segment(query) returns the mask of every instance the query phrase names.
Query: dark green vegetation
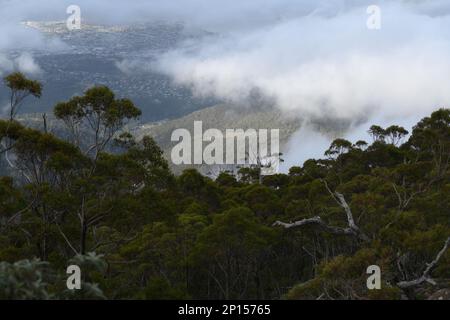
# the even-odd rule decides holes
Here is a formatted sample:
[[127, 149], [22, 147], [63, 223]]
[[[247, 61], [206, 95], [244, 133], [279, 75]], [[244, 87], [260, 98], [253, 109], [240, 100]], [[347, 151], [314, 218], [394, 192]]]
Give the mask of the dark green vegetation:
[[[11, 120], [0, 120], [1, 155], [15, 174], [0, 179], [0, 298], [51, 298], [170, 299], [175, 298], [232, 299], [317, 299], [398, 299], [402, 297], [423, 299], [450, 287], [450, 240], [450, 109], [440, 109], [418, 123], [409, 138], [403, 128], [394, 126], [386, 129], [376, 126], [370, 127], [373, 143], [335, 140], [326, 154], [327, 160], [309, 160], [301, 167], [292, 167], [289, 173], [259, 178], [258, 169], [245, 169], [238, 178], [223, 172], [215, 182], [190, 169], [177, 177], [171, 173], [160, 149], [149, 136], [138, 142], [121, 130], [127, 121], [139, 117], [140, 111], [128, 100], [119, 100], [107, 87], [94, 87], [81, 96], [55, 106], [54, 114], [66, 124], [72, 140], [64, 141], [49, 133], [26, 128], [13, 119], [22, 99], [11, 99]], [[13, 97], [40, 96], [41, 86], [17, 74], [5, 79]], [[83, 289], [75, 292], [66, 290], [66, 266], [77, 263], [82, 269]], [[382, 271], [382, 290], [368, 290], [366, 286], [368, 265], [379, 265]], [[92, 139], [80, 145], [85, 130], [90, 130]], [[114, 145], [122, 152], [108, 153], [108, 145]]]

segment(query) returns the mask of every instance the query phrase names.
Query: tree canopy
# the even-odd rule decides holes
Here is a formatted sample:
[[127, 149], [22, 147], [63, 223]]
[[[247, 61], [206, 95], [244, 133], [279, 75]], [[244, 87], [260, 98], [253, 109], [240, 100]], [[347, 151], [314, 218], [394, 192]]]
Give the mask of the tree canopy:
[[[11, 105], [11, 119], [0, 120], [1, 157], [7, 159], [10, 175], [0, 177], [0, 299], [39, 299], [63, 298], [160, 299], [426, 299], [439, 290], [450, 289], [450, 185], [450, 109], [440, 109], [420, 121], [409, 134], [403, 127], [370, 127], [373, 142], [334, 140], [323, 159], [311, 159], [284, 174], [262, 177], [250, 169], [235, 176], [222, 172], [215, 181], [190, 168], [178, 176], [172, 174], [160, 148], [150, 136], [138, 141], [125, 128], [125, 123], [140, 116], [140, 110], [128, 99], [118, 99], [108, 87], [93, 87], [82, 95], [56, 105], [54, 112], [71, 134], [67, 141], [50, 133], [25, 127], [14, 119], [16, 104]], [[4, 78], [17, 102], [27, 95], [41, 96], [41, 85], [17, 73]], [[64, 280], [66, 267], [74, 263], [83, 268], [83, 291], [67, 291]], [[377, 265], [382, 269], [380, 290], [369, 290], [366, 285], [367, 267]], [[88, 130], [93, 138], [86, 143], [81, 140], [80, 130]]]

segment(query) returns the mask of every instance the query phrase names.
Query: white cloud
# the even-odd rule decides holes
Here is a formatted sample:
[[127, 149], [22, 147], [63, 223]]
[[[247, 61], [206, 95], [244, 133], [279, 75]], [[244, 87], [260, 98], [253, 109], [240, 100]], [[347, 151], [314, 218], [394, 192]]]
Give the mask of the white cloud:
[[10, 56], [4, 54], [0, 54], [0, 76], [3, 76], [14, 71], [19, 71], [27, 75], [31, 76], [35, 76], [41, 74], [42, 70], [31, 54], [27, 52], [23, 52], [18, 56], [14, 58]]
[[[322, 0], [314, 14], [302, 14], [279, 21], [271, 21], [264, 25], [205, 39], [199, 43], [190, 43], [185, 47], [168, 53], [159, 59], [155, 69], [172, 77], [175, 83], [190, 87], [195, 94], [202, 96], [212, 96], [239, 104], [250, 97], [255, 89], [267, 97], [279, 108], [305, 120], [304, 125], [289, 141], [285, 155], [284, 172], [292, 165], [301, 164], [309, 158], [320, 158], [337, 134], [354, 141], [367, 138], [367, 129], [374, 123], [384, 126], [395, 124], [404, 125], [409, 131], [413, 124], [439, 107], [450, 107], [450, 7], [447, 2], [381, 2], [381, 31], [367, 30], [366, 23], [368, 17], [365, 3], [346, 1], [325, 7]], [[335, 136], [318, 133], [312, 123], [335, 119], [346, 120], [349, 124], [346, 132], [335, 132]]]
[[281, 109], [295, 111], [302, 117], [311, 118], [330, 117], [359, 120], [369, 117], [371, 113], [397, 117], [427, 112], [450, 102], [450, 16], [435, 18], [416, 12], [408, 6], [389, 5], [382, 6], [382, 28], [379, 32], [367, 30], [365, 7], [359, 7], [331, 17], [320, 15], [304, 16], [260, 28], [211, 39], [187, 48], [173, 51], [160, 58], [156, 69], [171, 76], [176, 83], [190, 87], [196, 95], [213, 96], [234, 102], [238, 102], [249, 97], [254, 89], [266, 95]]
[[40, 67], [35, 61], [31, 54], [24, 52], [26, 53], [23, 53], [14, 60], [17, 70], [26, 74], [34, 75], [39, 74], [43, 71], [41, 69]]

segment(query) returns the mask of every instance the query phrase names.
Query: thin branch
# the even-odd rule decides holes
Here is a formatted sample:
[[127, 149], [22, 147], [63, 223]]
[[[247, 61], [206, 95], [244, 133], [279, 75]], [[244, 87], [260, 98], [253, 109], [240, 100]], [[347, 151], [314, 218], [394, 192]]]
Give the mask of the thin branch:
[[301, 220], [289, 223], [285, 223], [281, 221], [277, 221], [273, 223], [273, 226], [281, 226], [286, 229], [290, 229], [291, 228], [314, 224], [319, 226], [329, 232], [329, 233], [343, 235], [350, 235], [354, 234], [353, 231], [349, 228], [343, 228], [331, 226], [327, 225], [319, 216], [315, 216], [316, 217]]
[[289, 223], [285, 223], [280, 221], [277, 221], [272, 225], [277, 226], [281, 226], [286, 229], [310, 224], [314, 224], [318, 225], [330, 233], [334, 234], [347, 235], [353, 235], [359, 238], [364, 241], [368, 241], [370, 240], [359, 228], [354, 221], [353, 215], [349, 206], [344, 197], [341, 193], [336, 192], [332, 192], [325, 180], [321, 180], [324, 182], [326, 188], [335, 201], [343, 208], [346, 213], [348, 225], [348, 228], [342, 228], [328, 225], [318, 216]]
[[341, 207], [343, 207], [346, 213], [349, 226], [351, 229], [358, 230], [359, 232], [359, 227], [355, 224], [351, 210], [345, 199], [343, 195], [337, 192], [335, 192], [335, 194], [340, 203]]
[[35, 196], [31, 203], [21, 210], [17, 212], [10, 217], [7, 222], [8, 224], [12, 222], [16, 219], [16, 217], [20, 216], [20, 215], [28, 210], [33, 206], [37, 199], [37, 196]]
[[436, 266], [443, 255], [450, 245], [450, 236], [446, 241], [443, 248], [440, 250], [436, 257], [431, 263], [427, 264], [427, 267], [423, 273], [419, 278], [413, 280], [407, 281], [402, 281], [397, 283], [397, 286], [403, 289], [405, 289], [419, 285], [423, 283], [424, 282], [428, 282], [434, 285], [436, 284], [434, 280], [430, 277], [430, 273], [435, 266]]
[[395, 183], [392, 183], [393, 188], [397, 196], [399, 203], [399, 209], [403, 208], [402, 207], [403, 202], [401, 196], [398, 191], [396, 187]]
[[68, 245], [76, 255], [80, 253], [75, 249], [66, 236], [60, 227], [59, 224], [56, 224], [57, 227], [60, 233], [61, 234]]

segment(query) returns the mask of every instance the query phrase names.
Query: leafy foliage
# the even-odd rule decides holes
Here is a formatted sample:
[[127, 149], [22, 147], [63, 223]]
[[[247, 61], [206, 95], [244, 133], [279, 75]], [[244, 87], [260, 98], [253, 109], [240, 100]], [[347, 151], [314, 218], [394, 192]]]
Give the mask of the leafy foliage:
[[[448, 288], [450, 253], [446, 250], [429, 274], [437, 284], [421, 283], [416, 287], [401, 289], [397, 283], [419, 278], [441, 249], [450, 234], [450, 109], [441, 109], [420, 121], [409, 136], [404, 128], [393, 126], [385, 129], [378, 126], [370, 128], [374, 142], [338, 140], [333, 141], [323, 160], [308, 160], [301, 166], [291, 168], [288, 173], [261, 178], [257, 171], [243, 170], [236, 177], [224, 172], [214, 181], [191, 169], [178, 176], [172, 174], [161, 150], [150, 136], [138, 141], [123, 129], [126, 122], [139, 116], [140, 112], [129, 100], [119, 99], [106, 87], [96, 87], [55, 107], [55, 113], [75, 135], [82, 126], [91, 130], [95, 138], [86, 146], [74, 137], [66, 142], [51, 134], [27, 128], [12, 120], [0, 120], [0, 137], [6, 150], [1, 156], [9, 155], [13, 176], [0, 179], [0, 299], [96, 298], [181, 299], [375, 299], [426, 298], [424, 293]], [[77, 263], [83, 270], [83, 290], [76, 292], [67, 291], [64, 280], [66, 266]], [[366, 268], [374, 263], [382, 269], [382, 290], [368, 290]], [[16, 75], [9, 78], [10, 87], [39, 96], [41, 87]], [[329, 232], [348, 228], [348, 216], [337, 195], [345, 199], [359, 232]], [[297, 228], [284, 229], [273, 226], [275, 221], [295, 222], [304, 219], [312, 222]], [[108, 152], [108, 146], [115, 142], [121, 152]]]

